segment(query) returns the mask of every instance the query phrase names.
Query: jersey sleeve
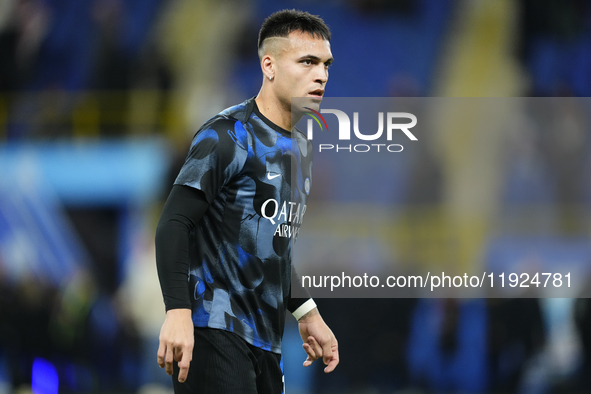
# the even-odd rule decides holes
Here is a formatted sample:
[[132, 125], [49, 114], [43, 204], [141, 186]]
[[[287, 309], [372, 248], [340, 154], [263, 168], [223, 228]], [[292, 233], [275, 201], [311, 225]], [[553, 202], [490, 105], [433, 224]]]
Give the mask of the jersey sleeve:
[[190, 265], [190, 241], [190, 234], [208, 209], [208, 205], [202, 192], [186, 186], [174, 185], [164, 206], [156, 231], [155, 241], [156, 251], [156, 261], [158, 274], [166, 310], [182, 308], [191, 309], [191, 299], [188, 280]]
[[202, 191], [210, 204], [222, 188], [230, 179], [241, 171], [246, 160], [248, 150], [247, 133], [241, 122], [227, 118], [214, 118], [200, 129], [193, 138], [190, 150], [178, 176], [175, 181], [175, 185], [186, 185]]

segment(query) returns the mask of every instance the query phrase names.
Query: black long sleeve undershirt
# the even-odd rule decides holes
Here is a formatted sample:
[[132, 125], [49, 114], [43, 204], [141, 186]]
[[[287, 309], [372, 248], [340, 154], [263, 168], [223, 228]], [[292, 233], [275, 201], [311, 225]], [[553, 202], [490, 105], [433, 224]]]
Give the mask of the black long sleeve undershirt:
[[[191, 233], [202, 218], [209, 206], [204, 193], [197, 189], [188, 186], [174, 185], [167, 199], [156, 230], [156, 261], [158, 273], [166, 310], [185, 308], [191, 309], [191, 299], [188, 282], [188, 277], [190, 266], [189, 249]], [[287, 309], [292, 313], [306, 301], [310, 298], [308, 291], [300, 286], [298, 291], [294, 291], [288, 302]], [[299, 278], [292, 265], [292, 274], [297, 284], [300, 282]]]
[[191, 302], [188, 281], [190, 263], [189, 256], [190, 235], [207, 210], [209, 206], [204, 193], [197, 189], [180, 185], [174, 185], [164, 206], [156, 231], [156, 260], [161, 289], [163, 294], [166, 310], [185, 308], [191, 309]]

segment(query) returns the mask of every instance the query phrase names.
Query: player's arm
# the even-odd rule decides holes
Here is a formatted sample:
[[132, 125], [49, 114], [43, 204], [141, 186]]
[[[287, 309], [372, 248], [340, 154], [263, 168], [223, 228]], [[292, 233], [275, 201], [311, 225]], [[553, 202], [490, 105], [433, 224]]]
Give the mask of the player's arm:
[[333, 333], [323, 320], [314, 301], [310, 296], [309, 292], [302, 286], [299, 276], [292, 264], [292, 285], [287, 308], [297, 320], [301, 337], [304, 343], [303, 348], [307, 354], [307, 358], [303, 365], [306, 367], [312, 364], [317, 359], [322, 358], [325, 365], [327, 365], [324, 372], [328, 373], [333, 371], [339, 363], [338, 343]]
[[190, 234], [203, 216], [209, 205], [202, 191], [186, 186], [174, 185], [165, 204], [156, 232], [156, 261], [160, 283], [166, 309], [166, 318], [161, 330], [157, 357], [159, 366], [165, 369], [167, 374], [172, 375], [173, 371], [173, 359], [179, 363], [179, 381], [183, 382], [186, 378], [191, 360], [194, 340], [194, 330], [191, 313], [191, 303], [188, 279], [190, 262], [189, 257]]
[[335, 369], [339, 362], [338, 343], [334, 334], [326, 324], [322, 318], [317, 308], [315, 307], [299, 318], [298, 323], [300, 334], [303, 341], [303, 348], [307, 354], [307, 358], [303, 365], [306, 367], [310, 365], [317, 359], [322, 359], [327, 368], [323, 370], [327, 373], [331, 372]]
[[191, 360], [194, 341], [194, 330], [191, 313], [191, 298], [188, 280], [190, 265], [189, 257], [190, 233], [195, 228], [214, 199], [226, 182], [241, 170], [247, 157], [247, 136], [243, 126], [233, 119], [218, 117], [213, 117], [195, 134], [186, 161], [181, 169], [165, 205], [156, 233], [156, 257], [159, 277], [167, 311], [166, 318], [161, 330], [158, 354], [158, 363], [169, 374], [173, 373], [172, 365], [174, 360], [180, 363], [179, 381], [183, 382], [186, 378]]

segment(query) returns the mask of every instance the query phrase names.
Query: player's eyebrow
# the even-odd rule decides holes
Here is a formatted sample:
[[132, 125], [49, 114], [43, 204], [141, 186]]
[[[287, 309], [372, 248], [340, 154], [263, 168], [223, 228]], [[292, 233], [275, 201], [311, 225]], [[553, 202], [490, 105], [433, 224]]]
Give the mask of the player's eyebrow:
[[[317, 62], [321, 62], [321, 59], [318, 57], [314, 55], [308, 54], [310, 55], [305, 55], [299, 58], [298, 61], [304, 60], [306, 59], [313, 60]], [[330, 58], [323, 63], [326, 65], [331, 65], [334, 60], [334, 58], [332, 57]]]

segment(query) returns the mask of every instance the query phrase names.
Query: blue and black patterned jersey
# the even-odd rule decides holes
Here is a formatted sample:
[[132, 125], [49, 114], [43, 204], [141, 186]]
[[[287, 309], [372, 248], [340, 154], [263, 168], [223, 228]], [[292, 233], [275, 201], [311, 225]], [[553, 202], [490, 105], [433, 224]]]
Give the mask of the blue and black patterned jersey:
[[291, 133], [278, 127], [261, 115], [253, 98], [241, 104], [228, 108], [204, 124], [194, 137], [188, 156], [175, 182], [201, 190], [209, 203], [209, 208], [192, 235], [189, 281], [191, 293], [194, 326], [222, 329], [236, 333], [252, 345], [280, 354], [286, 307], [290, 293], [291, 271], [291, 246], [299, 231], [306, 209], [306, 202], [311, 182], [312, 146], [303, 133], [295, 129]]

